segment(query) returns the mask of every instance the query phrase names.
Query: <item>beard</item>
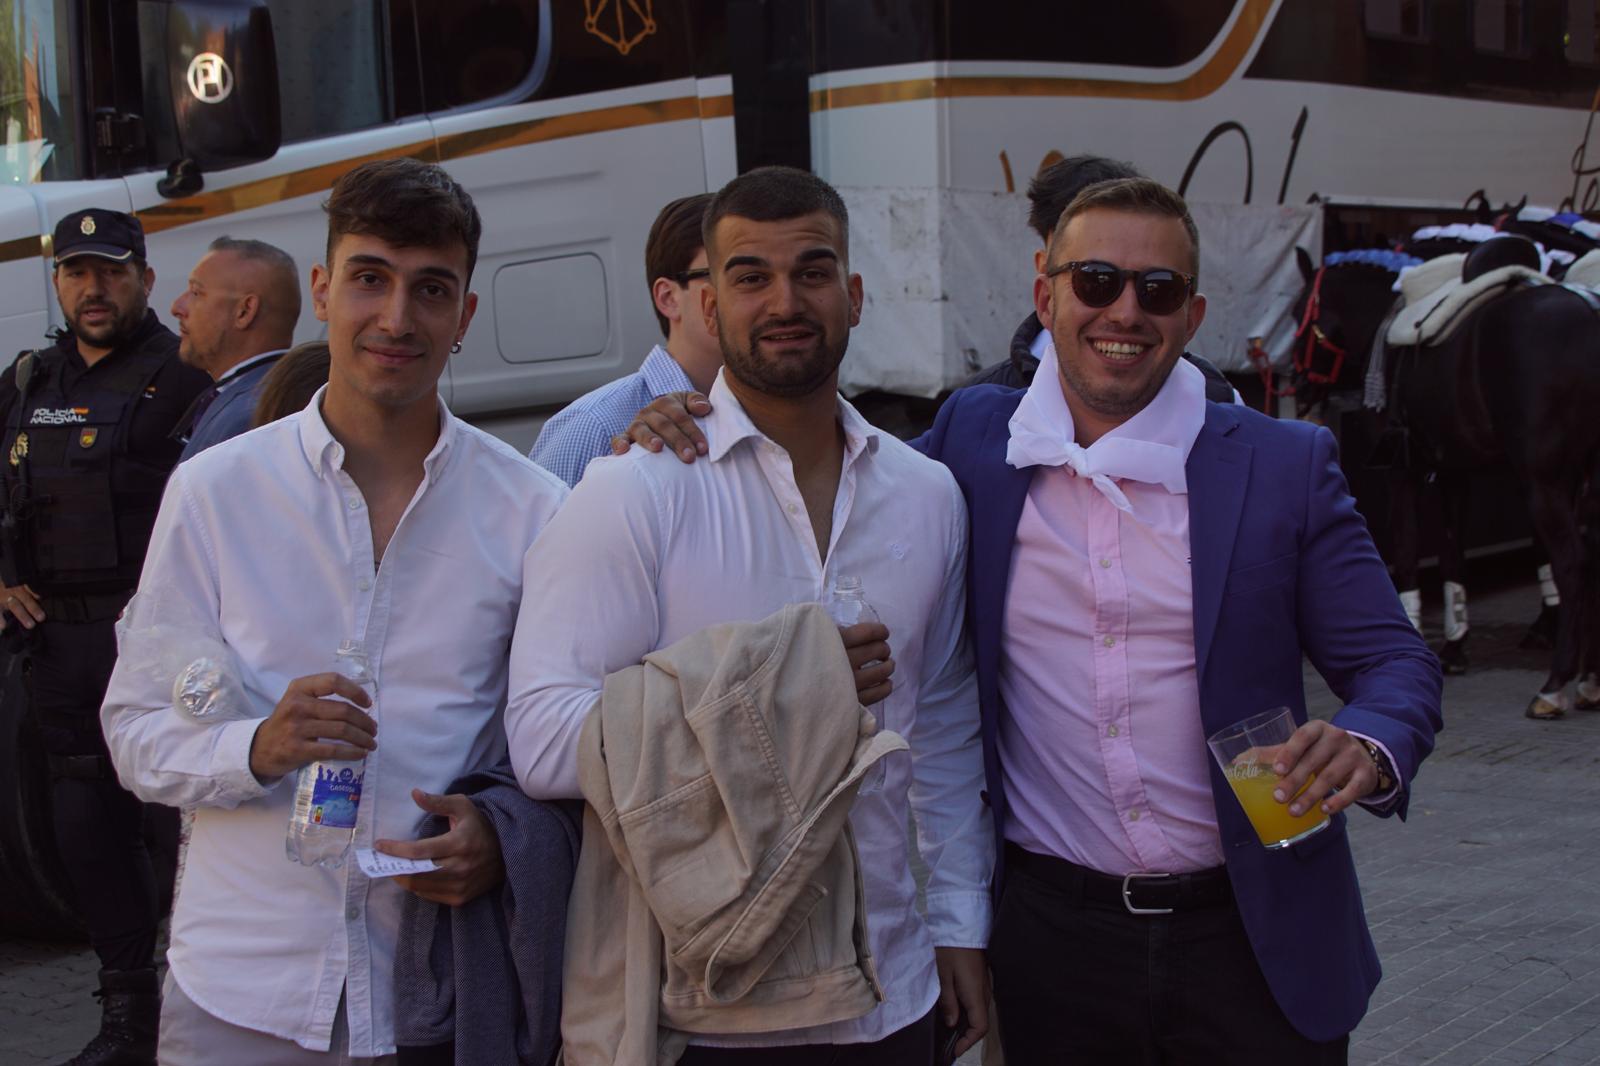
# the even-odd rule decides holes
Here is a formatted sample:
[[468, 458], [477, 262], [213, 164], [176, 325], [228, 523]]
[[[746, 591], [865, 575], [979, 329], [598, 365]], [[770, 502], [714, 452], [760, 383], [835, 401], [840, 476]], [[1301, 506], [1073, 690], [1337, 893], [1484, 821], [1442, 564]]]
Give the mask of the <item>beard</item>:
[[1104, 417], [1126, 420], [1145, 408], [1162, 389], [1175, 363], [1175, 358], [1164, 367], [1150, 367], [1141, 377], [1118, 381], [1095, 382], [1077, 362], [1064, 353], [1075, 350], [1064, 347], [1057, 341], [1052, 328], [1052, 340], [1055, 344], [1058, 369], [1062, 384], [1090, 410]]
[[[110, 302], [85, 300], [80, 302], [70, 313], [62, 309], [70, 332], [80, 340], [100, 348], [115, 349], [132, 337], [143, 323], [148, 302], [141, 300], [126, 308], [120, 308]], [[84, 315], [95, 309], [111, 310], [112, 315], [99, 325], [87, 325], [82, 320]]]
[[[835, 341], [831, 340], [820, 322], [803, 315], [779, 322], [769, 322], [751, 329], [743, 348], [735, 347], [719, 314], [719, 340], [728, 372], [748, 388], [774, 397], [791, 398], [806, 396], [827, 385], [842, 361], [848, 345], [848, 329]], [[809, 351], [781, 358], [765, 358], [761, 355], [760, 342], [764, 336], [803, 327], [814, 334]]]

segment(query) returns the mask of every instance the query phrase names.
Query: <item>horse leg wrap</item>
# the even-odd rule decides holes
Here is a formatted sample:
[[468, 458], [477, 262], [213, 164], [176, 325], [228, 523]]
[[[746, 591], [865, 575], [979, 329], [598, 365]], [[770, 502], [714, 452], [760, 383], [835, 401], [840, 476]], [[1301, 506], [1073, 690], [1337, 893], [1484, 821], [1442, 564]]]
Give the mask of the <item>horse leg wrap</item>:
[[1560, 596], [1553, 575], [1553, 566], [1547, 563], [1540, 566], [1537, 571], [1543, 603], [1548, 606], [1558, 606], [1560, 602]]
[[1399, 598], [1408, 620], [1421, 633], [1421, 594], [1419, 589], [1412, 589], [1399, 592]]
[[1469, 628], [1465, 586], [1455, 582], [1447, 581], [1443, 585], [1445, 606], [1444, 611], [1444, 628], [1446, 640], [1453, 642], [1458, 641], [1465, 637]]

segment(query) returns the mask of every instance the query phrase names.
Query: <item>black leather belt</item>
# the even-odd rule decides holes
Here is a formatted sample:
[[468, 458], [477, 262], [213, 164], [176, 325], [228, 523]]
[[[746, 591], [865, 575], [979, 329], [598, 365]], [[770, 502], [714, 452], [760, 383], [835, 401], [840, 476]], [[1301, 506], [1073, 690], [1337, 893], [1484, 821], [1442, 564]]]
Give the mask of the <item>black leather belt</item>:
[[1232, 905], [1233, 895], [1225, 866], [1181, 874], [1130, 874], [1122, 877], [1101, 873], [1056, 857], [1037, 854], [1008, 841], [1005, 845], [1005, 857], [1008, 868], [1025, 874], [1079, 900], [1084, 904], [1122, 910], [1135, 915], [1159, 915]]

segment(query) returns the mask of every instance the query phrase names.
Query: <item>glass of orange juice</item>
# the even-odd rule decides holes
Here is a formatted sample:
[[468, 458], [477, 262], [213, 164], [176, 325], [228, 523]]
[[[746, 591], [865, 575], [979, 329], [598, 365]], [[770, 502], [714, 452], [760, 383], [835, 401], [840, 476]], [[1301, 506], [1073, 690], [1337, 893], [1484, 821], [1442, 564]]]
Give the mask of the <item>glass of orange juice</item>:
[[1287, 802], [1281, 803], [1272, 797], [1281, 780], [1272, 767], [1280, 751], [1298, 727], [1292, 712], [1288, 707], [1279, 707], [1253, 716], [1217, 732], [1207, 739], [1210, 748], [1263, 845], [1269, 849], [1285, 848], [1311, 836], [1328, 826], [1329, 816], [1316, 805], [1299, 817], [1291, 816]]

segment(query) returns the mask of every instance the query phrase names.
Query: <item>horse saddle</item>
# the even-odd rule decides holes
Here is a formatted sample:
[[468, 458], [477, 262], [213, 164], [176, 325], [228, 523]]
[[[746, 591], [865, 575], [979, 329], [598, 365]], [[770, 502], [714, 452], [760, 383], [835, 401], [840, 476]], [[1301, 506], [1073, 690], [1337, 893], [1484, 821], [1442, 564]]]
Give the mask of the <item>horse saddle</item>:
[[1600, 289], [1600, 248], [1585, 254], [1569, 267], [1564, 277], [1564, 282], [1570, 286], [1580, 286], [1591, 289]]
[[1435, 346], [1445, 343], [1459, 326], [1478, 308], [1516, 287], [1554, 283], [1547, 275], [1523, 265], [1510, 265], [1490, 270], [1469, 281], [1462, 281], [1461, 269], [1467, 257], [1461, 253], [1431, 260], [1401, 275], [1400, 286], [1405, 303], [1388, 328], [1386, 341], [1392, 347]]

